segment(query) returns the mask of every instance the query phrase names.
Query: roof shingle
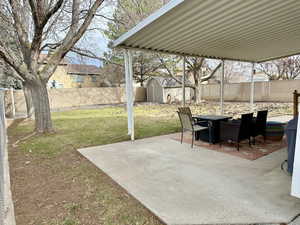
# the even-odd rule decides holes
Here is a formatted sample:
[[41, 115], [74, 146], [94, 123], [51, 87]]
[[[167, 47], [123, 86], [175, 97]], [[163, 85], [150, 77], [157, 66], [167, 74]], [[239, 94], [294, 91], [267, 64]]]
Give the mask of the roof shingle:
[[101, 73], [101, 69], [98, 67], [94, 65], [90, 65], [76, 64], [69, 64], [68, 67], [68, 73], [71, 74], [89, 75], [100, 75]]

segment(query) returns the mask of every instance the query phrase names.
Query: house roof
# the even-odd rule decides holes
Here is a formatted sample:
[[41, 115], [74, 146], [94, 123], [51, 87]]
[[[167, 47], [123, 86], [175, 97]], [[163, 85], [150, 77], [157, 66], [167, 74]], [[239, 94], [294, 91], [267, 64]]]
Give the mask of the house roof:
[[129, 48], [143, 50], [147, 50], [180, 55], [205, 57], [210, 58], [234, 60], [250, 62], [261, 62], [292, 55], [300, 54], [300, 1], [296, 0], [205, 0], [173, 0], [129, 31], [113, 42], [113, 47]]
[[[40, 54], [39, 59], [39, 63], [46, 64], [47, 64], [47, 61], [46, 60], [48, 56], [48, 54]], [[68, 59], [66, 57], [62, 59], [60, 63], [60, 65], [68, 65], [69, 63]]]
[[[148, 82], [152, 80], [153, 79], [157, 81], [158, 81], [159, 84], [164, 88], [173, 88], [182, 87], [182, 84], [181, 84], [171, 77], [165, 77], [157, 76], [153, 76]], [[185, 80], [187, 81], [185, 82], [186, 86], [191, 86], [192, 84], [189, 80]], [[176, 79], [181, 80], [182, 80], [182, 76], [176, 76]]]
[[68, 73], [71, 74], [88, 75], [101, 75], [101, 69], [98, 67], [93, 65], [75, 64], [69, 64], [68, 69]]

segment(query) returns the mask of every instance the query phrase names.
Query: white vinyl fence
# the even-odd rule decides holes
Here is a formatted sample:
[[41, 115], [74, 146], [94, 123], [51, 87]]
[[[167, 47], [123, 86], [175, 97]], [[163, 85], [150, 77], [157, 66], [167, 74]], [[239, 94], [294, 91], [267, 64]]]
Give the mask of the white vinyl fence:
[[7, 143], [6, 126], [5, 116], [4, 97], [4, 90], [0, 90], [0, 225], [15, 225], [14, 210], [10, 186], [9, 168], [8, 161]]

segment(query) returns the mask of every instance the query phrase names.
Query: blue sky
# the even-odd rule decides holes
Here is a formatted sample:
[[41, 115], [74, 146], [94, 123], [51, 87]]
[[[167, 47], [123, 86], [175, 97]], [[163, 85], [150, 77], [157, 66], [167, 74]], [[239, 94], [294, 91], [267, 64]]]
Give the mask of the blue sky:
[[[108, 47], [107, 47], [109, 40], [107, 40], [105, 36], [101, 31], [101, 30], [105, 30], [107, 27], [106, 22], [107, 24], [107, 20], [99, 17], [96, 17], [93, 22], [93, 24], [89, 27], [92, 28], [97, 28], [97, 30], [93, 30], [93, 29], [85, 34], [78, 44], [80, 47], [91, 51], [98, 56], [103, 56], [104, 52], [108, 51]], [[86, 64], [90, 64], [98, 66], [102, 66], [102, 64], [99, 60], [95, 59], [87, 58], [83, 58], [73, 53], [69, 53], [68, 56], [71, 57], [71, 61], [72, 63], [81, 64], [79, 63]], [[105, 15], [107, 17], [111, 18], [115, 7], [111, 6], [103, 5], [102, 9], [101, 10], [101, 14]]]
[[[103, 56], [104, 52], [108, 51], [107, 43], [108, 45], [108, 40], [99, 31], [95, 31], [93, 32], [89, 32], [85, 37], [80, 46], [84, 47], [84, 48], [93, 52], [98, 56]], [[73, 53], [69, 53], [68, 55], [71, 59], [71, 62], [75, 64], [89, 64], [98, 66], [102, 66], [102, 64], [99, 60], [95, 59], [87, 58], [83, 58]]]

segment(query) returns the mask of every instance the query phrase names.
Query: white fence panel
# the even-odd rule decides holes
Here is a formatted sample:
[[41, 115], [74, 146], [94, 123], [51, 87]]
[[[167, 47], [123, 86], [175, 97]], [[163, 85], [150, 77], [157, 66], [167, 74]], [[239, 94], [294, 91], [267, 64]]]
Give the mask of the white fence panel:
[[14, 210], [10, 186], [10, 180], [9, 171], [8, 158], [7, 145], [6, 122], [5, 118], [4, 95], [4, 91], [0, 89], [0, 224], [7, 225], [14, 225], [16, 224], [14, 214]]

